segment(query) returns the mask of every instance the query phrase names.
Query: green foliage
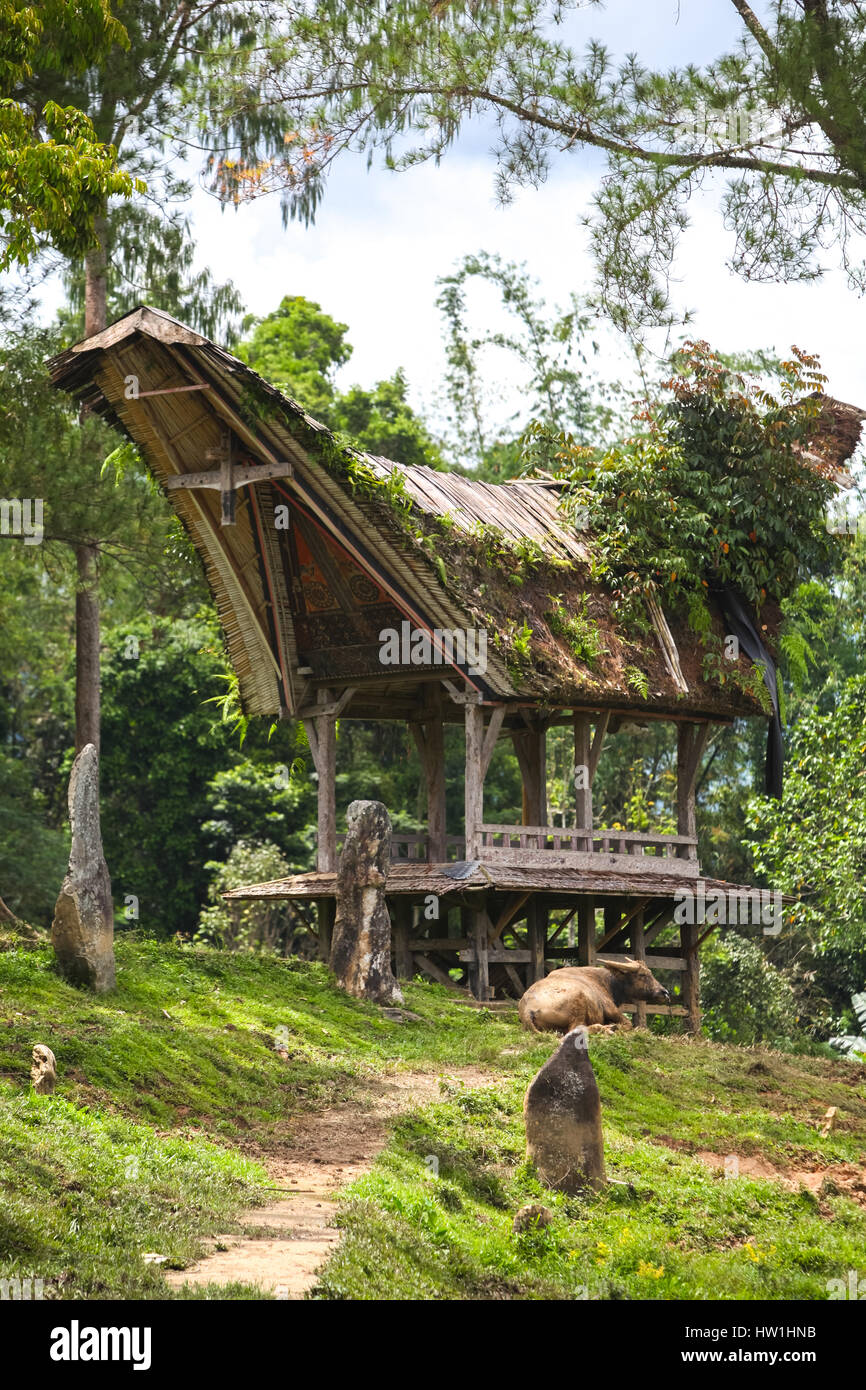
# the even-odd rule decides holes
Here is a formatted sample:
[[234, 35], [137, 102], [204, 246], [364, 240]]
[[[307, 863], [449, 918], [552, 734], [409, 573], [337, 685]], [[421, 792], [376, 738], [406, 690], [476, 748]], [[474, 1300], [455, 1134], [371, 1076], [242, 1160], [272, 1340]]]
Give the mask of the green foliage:
[[862, 1031], [860, 1035], [852, 1034], [834, 1037], [829, 1040], [831, 1045], [839, 1050], [844, 1055], [866, 1062], [866, 993], [853, 995], [851, 1002], [851, 1009]]
[[712, 939], [702, 951], [701, 992], [703, 1023], [708, 1036], [717, 1040], [745, 1045], [794, 1038], [801, 1032], [796, 994], [786, 976], [772, 965], [756, 943], [732, 931], [727, 931], [722, 937]]
[[338, 322], [322, 311], [320, 305], [300, 296], [285, 296], [276, 310], [259, 320], [249, 316], [244, 320], [243, 331], [250, 335], [237, 345], [236, 354], [268, 382], [303, 405], [313, 417], [329, 425], [333, 423], [332, 410], [335, 394], [334, 376], [337, 369], [349, 360], [353, 348], [344, 340], [349, 326]]
[[641, 669], [632, 665], [626, 666], [624, 674], [628, 685], [638, 693], [644, 700], [648, 699], [649, 692], [647, 675]]
[[[203, 617], [171, 623], [157, 619], [108, 634], [102, 665], [102, 738], [101, 761], [102, 827], [106, 858], [110, 866], [115, 901], [131, 893], [138, 898], [141, 924], [161, 932], [192, 929], [206, 888], [204, 823], [210, 818], [208, 788], [217, 764], [231, 761], [230, 729], [213, 718], [204, 703], [226, 665], [216, 646], [213, 620]], [[137, 640], [137, 655], [128, 655], [130, 636]]]
[[229, 857], [224, 863], [212, 861], [205, 866], [212, 876], [208, 893], [209, 905], [202, 909], [194, 939], [198, 942], [235, 950], [254, 950], [312, 957], [316, 955], [316, 941], [309, 929], [308, 918], [311, 910], [308, 905], [297, 907], [286, 900], [270, 900], [264, 899], [226, 902], [221, 894], [229, 889], [286, 877], [291, 873], [291, 866], [274, 844], [267, 841], [258, 844], [240, 840], [233, 844]]
[[0, 784], [2, 791], [0, 802], [0, 882], [3, 898], [10, 910], [25, 921], [44, 922], [51, 918], [65, 870], [68, 853], [68, 838], [62, 829], [51, 825], [51, 811], [45, 791], [34, 783], [33, 768], [25, 758], [0, 749]]
[[[413, 411], [407, 400], [408, 384], [402, 370], [368, 390], [356, 385], [344, 393], [337, 392], [335, 372], [349, 361], [353, 348], [344, 340], [349, 328], [323, 313], [319, 305], [300, 296], [285, 297], [276, 311], [262, 319], [246, 318], [243, 328], [251, 335], [237, 346], [237, 355], [267, 381], [298, 402], [314, 418], [345, 438], [350, 449], [382, 456], [405, 465], [424, 464], [441, 467], [440, 451], [422, 419]], [[367, 470], [370, 486], [379, 486], [379, 480]], [[357, 480], [363, 463], [350, 470]]]
[[828, 572], [835, 550], [824, 524], [825, 506], [834, 486], [823, 473], [810, 467], [796, 450], [815, 428], [816, 402], [805, 397], [823, 381], [815, 360], [797, 351], [783, 367], [776, 397], [725, 368], [705, 344], [690, 344], [668, 386], [669, 399], [654, 412], [645, 408], [646, 431], [594, 462], [578, 447], [551, 440], [566, 487], [562, 506], [569, 516], [585, 520], [592, 535], [595, 576], [605, 582], [619, 608], [633, 616], [641, 611], [643, 594], [655, 590], [664, 606], [686, 610], [704, 637], [708, 633], [703, 595], [714, 586], [733, 585], [758, 612], [769, 597], [781, 602], [812, 574]]
[[566, 614], [560, 595], [550, 595], [552, 606], [544, 615], [552, 633], [565, 637], [576, 660], [581, 661], [592, 667], [605, 650], [597, 625], [586, 614], [586, 595], [581, 595], [578, 611]]
[[851, 993], [861, 989], [866, 975], [866, 687], [866, 676], [850, 678], [830, 712], [803, 711], [792, 731], [782, 802], [757, 797], [747, 810], [748, 840], [757, 870], [781, 890], [794, 894], [799, 901], [786, 914], [785, 930], [772, 952], [780, 962], [790, 962], [806, 987], [803, 1011], [817, 1031], [825, 1037], [832, 1017], [844, 1008]]
[[380, 381], [370, 390], [355, 386], [337, 396], [334, 403], [334, 417], [336, 428], [351, 439], [354, 445], [370, 454], [382, 456], [406, 466], [424, 465], [436, 468], [444, 467], [439, 447], [424, 421], [407, 403], [408, 381], [400, 369], [389, 379]]
[[262, 187], [281, 189], [287, 214], [313, 218], [334, 161], [352, 151], [399, 170], [442, 159], [473, 120], [493, 135], [497, 196], [506, 202], [518, 187], [538, 187], [554, 165], [576, 158], [606, 161], [588, 221], [598, 270], [598, 301], [623, 327], [672, 321], [668, 279], [693, 195], [709, 183], [734, 242], [730, 265], [747, 280], [818, 278], [832, 246], [854, 285], [862, 288], [865, 270], [857, 260], [866, 188], [861, 90], [866, 76], [862, 14], [857, 6], [784, 0], [765, 9], [737, 3], [741, 25], [724, 51], [701, 62], [652, 68], [631, 50], [619, 58], [585, 27], [566, 23], [578, 0], [526, 0], [505, 6], [497, 0], [369, 0], [362, 5], [335, 0], [297, 0], [292, 25], [271, 44], [248, 45], [245, 63], [232, 50], [216, 52], [216, 81], [231, 93], [223, 121], [210, 134], [214, 147], [241, 141], [245, 158], [215, 172], [214, 187], [227, 202], [254, 195]]
[[[240, 841], [268, 841], [291, 862], [285, 873], [300, 871], [308, 866], [315, 849], [315, 787], [308, 775], [308, 749], [300, 747], [301, 724], [280, 730], [278, 755], [273, 741], [265, 748], [250, 747], [250, 756], [214, 772], [208, 785], [209, 818], [201, 828], [214, 852], [225, 859]], [[292, 751], [296, 753], [290, 765], [278, 760]], [[294, 732], [294, 751], [289, 742]]]
[[52, 100], [39, 100], [36, 72], [73, 74], [79, 83], [88, 68], [105, 60], [114, 46], [129, 47], [127, 31], [111, 14], [107, 0], [41, 0], [39, 8], [14, 0], [1, 0], [0, 9], [3, 49], [0, 59], [0, 270], [27, 264], [47, 243], [66, 255], [79, 253], [94, 243], [94, 222], [108, 197], [144, 193], [144, 184], [118, 167], [116, 147], [100, 137], [84, 110]]

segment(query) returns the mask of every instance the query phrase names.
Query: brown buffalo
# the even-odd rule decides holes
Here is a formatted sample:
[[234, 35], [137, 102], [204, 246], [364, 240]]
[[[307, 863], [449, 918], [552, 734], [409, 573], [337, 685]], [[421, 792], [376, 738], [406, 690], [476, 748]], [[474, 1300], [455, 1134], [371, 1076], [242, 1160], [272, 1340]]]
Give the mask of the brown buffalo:
[[611, 1025], [631, 1026], [619, 1007], [625, 1003], [670, 1003], [670, 995], [642, 962], [628, 960], [624, 962], [609, 962], [597, 967], [566, 967], [555, 970], [545, 979], [535, 982], [523, 995], [517, 1008], [523, 1027], [536, 1032], [550, 1031], [565, 1034], [578, 1026], [595, 1027]]

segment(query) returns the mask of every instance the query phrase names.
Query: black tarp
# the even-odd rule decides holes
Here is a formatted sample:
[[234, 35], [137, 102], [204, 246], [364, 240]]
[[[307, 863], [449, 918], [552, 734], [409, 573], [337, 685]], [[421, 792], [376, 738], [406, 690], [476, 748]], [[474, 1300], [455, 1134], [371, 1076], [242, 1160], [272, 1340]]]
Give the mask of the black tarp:
[[737, 637], [741, 647], [751, 661], [761, 667], [772, 704], [773, 713], [769, 722], [765, 768], [765, 790], [767, 795], [780, 800], [782, 796], [784, 756], [780, 710], [775, 665], [761, 638], [752, 612], [740, 593], [731, 587], [725, 587], [714, 591], [714, 596], [718, 601], [728, 632]]

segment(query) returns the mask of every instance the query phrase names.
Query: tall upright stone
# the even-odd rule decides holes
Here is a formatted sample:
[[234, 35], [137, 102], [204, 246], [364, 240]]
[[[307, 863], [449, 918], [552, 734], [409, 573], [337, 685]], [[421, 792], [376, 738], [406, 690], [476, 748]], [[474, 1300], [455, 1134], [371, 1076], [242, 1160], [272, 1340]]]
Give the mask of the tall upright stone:
[[109, 990], [115, 986], [115, 965], [113, 945], [113, 907], [109, 872], [103, 855], [100, 829], [98, 755], [95, 745], [88, 743], [77, 756], [71, 771], [68, 798], [72, 843], [68, 868], [55, 909], [51, 938], [61, 972], [72, 983], [83, 985], [97, 992]]
[[547, 1186], [572, 1195], [585, 1188], [600, 1189], [606, 1182], [603, 1149], [600, 1094], [588, 1054], [586, 1028], [579, 1027], [566, 1034], [557, 1050], [532, 1081], [525, 1096], [524, 1113], [528, 1159], [535, 1164], [539, 1177]]
[[350, 994], [382, 1004], [401, 1003], [402, 995], [391, 970], [391, 926], [385, 896], [385, 888], [390, 861], [391, 825], [386, 807], [380, 802], [359, 800], [350, 804], [347, 813], [347, 832], [338, 864], [336, 912], [329, 963], [339, 985]]

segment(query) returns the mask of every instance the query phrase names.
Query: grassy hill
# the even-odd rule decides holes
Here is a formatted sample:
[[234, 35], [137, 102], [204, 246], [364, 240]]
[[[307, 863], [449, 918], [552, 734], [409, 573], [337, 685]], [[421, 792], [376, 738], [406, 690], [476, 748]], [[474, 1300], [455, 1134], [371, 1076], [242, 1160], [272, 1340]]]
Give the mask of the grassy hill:
[[[323, 1298], [825, 1298], [827, 1280], [864, 1267], [866, 1203], [862, 1159], [866, 1137], [866, 1071], [858, 1064], [644, 1034], [592, 1039], [592, 1058], [602, 1095], [609, 1188], [602, 1197], [567, 1198], [543, 1190], [523, 1160], [522, 1095], [556, 1040], [522, 1034], [514, 1018], [466, 1008], [441, 986], [408, 986], [407, 1005], [420, 1021], [398, 1024], [334, 989], [322, 965], [245, 956], [124, 934], [117, 946], [119, 988], [98, 1001], [60, 981], [48, 948], [0, 937], [0, 1277], [42, 1277], [49, 1297], [170, 1297], [159, 1268], [142, 1260], [146, 1252], [161, 1252], [179, 1269], [201, 1253], [203, 1236], [230, 1229], [241, 1210], [268, 1200], [266, 1161], [283, 1146], [301, 1111], [326, 1107], [363, 1093], [365, 1081], [396, 1069], [444, 1072], [472, 1063], [497, 1079], [487, 1091], [444, 1080], [442, 1102], [403, 1115], [373, 1171], [347, 1191], [340, 1219], [346, 1235], [313, 1294]], [[56, 1052], [60, 1082], [54, 1097], [34, 1097], [29, 1088], [30, 1051], [40, 1041]], [[551, 1225], [515, 1236], [511, 1224], [517, 1207], [541, 1199], [554, 1212]], [[728, 1181], [720, 1168], [726, 1154], [790, 1176], [790, 1183], [748, 1176]], [[818, 1126], [829, 1105], [839, 1108], [837, 1128], [822, 1138]], [[259, 1296], [237, 1285], [221, 1292], [232, 1297]]]

